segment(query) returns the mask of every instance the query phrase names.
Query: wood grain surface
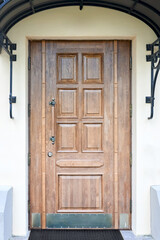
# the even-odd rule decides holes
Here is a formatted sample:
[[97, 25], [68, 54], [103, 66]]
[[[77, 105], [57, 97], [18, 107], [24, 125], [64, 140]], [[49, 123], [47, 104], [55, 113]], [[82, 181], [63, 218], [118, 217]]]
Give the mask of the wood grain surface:
[[[101, 213], [112, 214], [113, 220], [113, 228], [119, 229], [120, 224], [120, 214], [128, 214], [130, 220], [130, 201], [131, 197], [130, 164], [131, 140], [130, 106], [131, 92], [129, 60], [130, 60], [130, 41], [30, 41], [31, 57], [30, 92], [31, 111], [30, 124], [30, 149], [31, 155], [30, 178], [30, 189], [31, 213], [41, 213], [42, 228], [46, 228], [46, 214], [51, 213]], [[56, 103], [55, 108], [48, 103], [54, 98]], [[53, 136], [55, 137], [55, 144], [49, 139]], [[49, 151], [53, 154], [50, 158], [48, 155]]]

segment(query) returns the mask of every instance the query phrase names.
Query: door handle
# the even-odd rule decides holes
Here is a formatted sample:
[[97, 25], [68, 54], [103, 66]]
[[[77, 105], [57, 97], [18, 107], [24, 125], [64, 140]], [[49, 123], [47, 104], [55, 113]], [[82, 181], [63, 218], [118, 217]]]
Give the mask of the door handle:
[[49, 102], [49, 105], [53, 106], [54, 108], [56, 103], [54, 98], [51, 99], [53, 100]]
[[55, 136], [51, 136], [50, 139], [50, 140], [54, 146], [55, 142]]

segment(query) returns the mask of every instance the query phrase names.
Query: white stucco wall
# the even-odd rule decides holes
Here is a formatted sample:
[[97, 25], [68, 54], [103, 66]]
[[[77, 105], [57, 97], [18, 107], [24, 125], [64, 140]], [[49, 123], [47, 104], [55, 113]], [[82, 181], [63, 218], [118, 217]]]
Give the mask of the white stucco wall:
[[133, 57], [132, 92], [133, 111], [132, 136], [133, 165], [132, 170], [132, 191], [133, 203], [132, 228], [135, 234], [139, 235], [146, 234], [150, 234], [150, 186], [160, 184], [160, 149], [159, 145], [160, 141], [160, 82], [158, 81], [156, 92], [155, 111], [155, 115], [153, 120], [146, 120], [150, 113], [150, 105], [145, 104], [145, 96], [150, 96], [150, 64], [145, 61], [146, 52], [145, 47], [147, 43], [152, 43], [156, 38], [154, 32], [145, 24], [139, 20], [124, 13], [109, 9], [92, 7], [84, 7], [83, 11], [79, 11], [79, 7], [65, 7], [41, 12], [27, 18], [18, 23], [9, 31], [8, 35], [13, 42], [17, 43], [17, 62], [14, 63], [13, 88], [13, 95], [17, 95], [17, 103], [13, 105], [13, 112], [14, 120], [10, 120], [9, 115], [9, 105], [8, 101], [9, 89], [9, 60], [7, 54], [3, 51], [0, 57], [0, 160], [0, 185], [13, 185], [13, 210], [13, 235], [26, 235], [28, 227], [28, 213], [27, 209], [28, 191], [28, 169], [27, 165], [28, 143], [28, 118], [27, 114], [28, 100], [28, 84], [27, 67], [28, 45], [28, 39], [132, 39]]

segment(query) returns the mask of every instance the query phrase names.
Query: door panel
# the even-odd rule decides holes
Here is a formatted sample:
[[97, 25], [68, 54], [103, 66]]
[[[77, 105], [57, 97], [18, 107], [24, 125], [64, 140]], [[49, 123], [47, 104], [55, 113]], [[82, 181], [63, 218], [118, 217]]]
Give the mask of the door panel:
[[85, 118], [90, 117], [95, 118], [99, 117], [102, 118], [103, 116], [103, 89], [83, 89], [83, 103], [84, 107], [83, 116]]
[[82, 152], [103, 152], [103, 128], [102, 123], [83, 123], [82, 126]]
[[71, 210], [79, 212], [80, 211], [92, 210], [93, 212], [96, 208], [101, 210], [103, 205], [102, 192], [102, 176], [100, 175], [90, 176], [92, 175], [86, 176], [88, 175], [59, 175], [58, 177], [58, 181], [59, 187], [58, 185], [59, 193], [59, 204], [58, 211], [60, 210], [71, 211]]
[[61, 153], [70, 152], [78, 152], [78, 128], [77, 123], [58, 123], [57, 126], [57, 152], [63, 152]]
[[57, 105], [58, 113], [58, 118], [77, 118], [78, 112], [78, 108], [77, 103], [78, 93], [77, 89], [70, 89], [66, 88], [68, 89], [57, 89], [57, 93], [58, 107]]
[[103, 53], [101, 54], [82, 54], [83, 61], [82, 65], [83, 71], [83, 83], [89, 83], [87, 84], [94, 83], [102, 83], [103, 81]]
[[57, 82], [60, 83], [76, 83], [77, 81], [77, 58], [78, 58], [77, 54], [57, 54]]
[[[67, 227], [78, 227], [89, 228], [85, 218], [90, 219], [93, 224], [89, 227], [122, 228], [130, 228], [130, 118], [129, 114], [130, 108], [130, 71], [129, 67], [130, 47], [130, 41], [46, 41], [38, 42], [34, 41], [30, 43], [31, 47], [31, 98], [30, 138], [31, 160], [30, 194], [31, 204], [31, 227], [40, 227], [33, 223], [33, 214], [39, 214], [41, 217], [41, 227], [61, 228], [66, 227], [65, 222], [69, 222]], [[39, 208], [34, 208], [33, 200], [38, 196], [41, 203]], [[39, 137], [39, 141], [38, 149], [34, 149], [36, 138], [37, 133]], [[34, 196], [34, 189], [37, 185], [41, 192]], [[37, 179], [36, 165], [38, 165], [41, 176]], [[54, 97], [56, 105], [54, 106], [49, 104]], [[37, 62], [40, 57], [43, 63], [39, 64]], [[55, 142], [51, 142], [51, 138], [55, 137]], [[40, 124], [33, 128], [32, 125], [38, 123]], [[79, 222], [74, 224], [75, 217]], [[52, 153], [51, 157], [48, 156], [48, 152]], [[40, 91], [37, 93], [38, 85]], [[37, 101], [39, 105], [33, 104]], [[83, 213], [84, 217], [81, 215], [76, 216]]]

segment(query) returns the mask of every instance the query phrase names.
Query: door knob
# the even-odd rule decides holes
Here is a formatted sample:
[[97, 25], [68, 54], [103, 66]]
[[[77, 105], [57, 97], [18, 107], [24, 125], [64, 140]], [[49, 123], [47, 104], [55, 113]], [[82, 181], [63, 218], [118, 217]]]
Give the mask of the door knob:
[[52, 152], [48, 152], [48, 157], [52, 157], [53, 155], [53, 153]]

